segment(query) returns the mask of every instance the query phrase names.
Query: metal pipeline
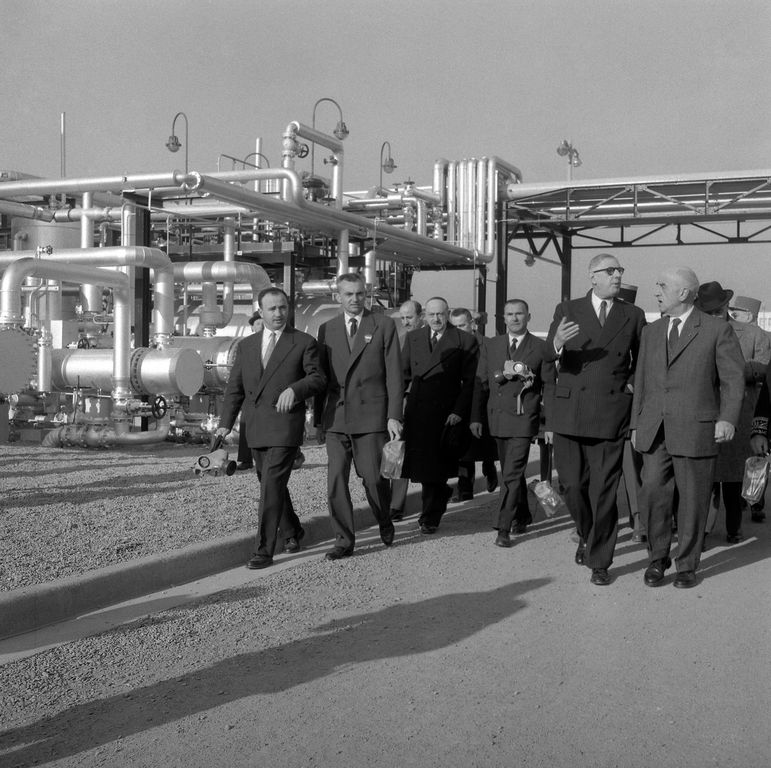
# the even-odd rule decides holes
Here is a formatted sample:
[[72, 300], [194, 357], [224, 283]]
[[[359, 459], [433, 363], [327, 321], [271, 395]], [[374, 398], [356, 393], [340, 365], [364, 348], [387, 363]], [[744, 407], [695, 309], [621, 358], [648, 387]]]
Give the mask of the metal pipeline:
[[130, 294], [128, 277], [123, 273], [90, 266], [32, 258], [19, 258], [7, 267], [0, 283], [0, 325], [18, 325], [22, 322], [21, 309], [21, 287], [25, 279], [30, 276], [54, 278], [69, 282], [86, 283], [97, 277], [102, 285], [113, 288], [115, 301], [114, 318], [113, 388], [112, 395], [115, 403], [124, 403], [130, 394], [129, 379], [130, 328], [128, 308]]
[[131, 432], [109, 426], [85, 425], [65, 425], [47, 432], [41, 444], [46, 447], [69, 447], [108, 448], [114, 446], [155, 444], [163, 441], [167, 438], [170, 428], [169, 418], [165, 418], [155, 429], [142, 432]]
[[53, 210], [39, 206], [26, 205], [26, 204], [8, 201], [0, 201], [0, 214], [4, 214], [9, 216], [26, 218], [50, 222], [54, 219], [55, 213]]
[[[137, 246], [116, 246], [111, 247], [84, 249], [60, 249], [47, 256], [45, 260], [58, 263], [103, 266], [135, 266], [154, 270], [153, 321], [156, 336], [167, 337], [172, 335], [174, 327], [174, 285], [172, 264], [167, 255], [159, 249]], [[36, 251], [16, 251], [6, 253], [0, 252], [0, 270], [13, 264], [21, 258], [35, 258]], [[93, 275], [87, 279], [93, 282]]]

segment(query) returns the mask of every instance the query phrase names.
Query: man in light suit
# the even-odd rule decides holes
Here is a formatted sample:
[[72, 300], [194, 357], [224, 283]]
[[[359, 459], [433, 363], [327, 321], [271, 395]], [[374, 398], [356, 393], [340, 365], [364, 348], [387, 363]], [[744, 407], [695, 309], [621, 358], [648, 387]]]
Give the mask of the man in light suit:
[[[448, 324], [449, 308], [445, 298], [435, 297], [428, 300], [425, 306], [426, 327], [408, 333], [404, 344], [404, 377], [409, 386], [405, 410], [406, 454], [405, 458], [406, 472], [410, 480], [421, 483], [422, 510], [418, 523], [423, 534], [432, 534], [437, 530], [451, 492], [446, 480], [456, 474], [458, 461], [467, 448], [471, 437], [468, 427], [478, 356], [478, 343], [475, 337]], [[467, 437], [464, 446], [459, 445], [459, 438]]]
[[627, 433], [632, 399], [632, 385], [641, 333], [646, 320], [643, 311], [619, 298], [623, 269], [611, 254], [599, 254], [590, 261], [588, 271], [592, 289], [585, 297], [563, 302], [557, 306], [547, 339], [547, 355], [556, 362], [558, 372], [553, 392], [546, 403], [546, 429], [554, 434], [554, 458], [560, 481], [565, 488], [566, 503], [575, 522], [580, 539], [574, 560], [592, 569], [591, 583], [602, 586], [610, 583], [608, 569], [612, 562], [617, 535], [618, 515], [616, 496], [622, 465], [624, 441]]
[[517, 533], [524, 533], [532, 519], [529, 511], [525, 475], [532, 438], [538, 434], [540, 423], [541, 397], [545, 373], [554, 371], [552, 365], [545, 362], [547, 355], [547, 343], [527, 331], [530, 315], [527, 302], [512, 298], [504, 304], [504, 318], [508, 332], [488, 340], [482, 347], [473, 398], [471, 432], [478, 437], [482, 434], [482, 419], [486, 414], [490, 433], [496, 440], [501, 466], [502, 483], [498, 508], [494, 514], [493, 527], [499, 531], [494, 543], [501, 547], [511, 547], [510, 531], [513, 523]]
[[340, 315], [322, 324], [318, 334], [321, 365], [328, 381], [328, 389], [316, 402], [316, 419], [326, 440], [328, 460], [328, 505], [336, 544], [325, 556], [331, 561], [351, 556], [355, 542], [355, 528], [349, 485], [351, 462], [362, 481], [368, 502], [379, 526], [381, 539], [386, 546], [393, 545], [394, 527], [390, 517], [391, 494], [390, 481], [379, 474], [383, 447], [388, 440], [399, 439], [402, 429], [403, 389], [400, 348], [396, 327], [392, 318], [365, 310], [366, 287], [361, 274], [349, 273], [337, 277], [337, 298], [343, 309]]
[[649, 564], [644, 575], [644, 584], [654, 587], [663, 583], [666, 569], [671, 565], [670, 554], [674, 489], [679, 491], [677, 518], [678, 550], [676, 559], [677, 573], [673, 586], [687, 589], [697, 584], [696, 574], [702, 550], [718, 446], [733, 439], [744, 395], [744, 363], [739, 343], [730, 324], [693, 307], [700, 286], [697, 276], [688, 268], [670, 268], [659, 277], [655, 294], [662, 317], [646, 329], [642, 338], [635, 387], [631, 426], [633, 446], [644, 455], [640, 501], [640, 513], [648, 532]]
[[247, 442], [251, 449], [261, 486], [258, 545], [256, 554], [246, 565], [254, 570], [272, 565], [280, 525], [284, 536], [298, 541], [302, 536], [302, 528], [293, 508], [287, 486], [298, 449], [303, 440], [305, 420], [305, 400], [323, 390], [326, 380], [320, 369], [317, 344], [314, 338], [287, 325], [289, 303], [286, 294], [280, 289], [272, 287], [261, 291], [258, 297], [264, 326], [262, 331], [242, 339], [239, 343], [227, 386], [217, 435], [224, 436], [231, 430], [240, 409]]

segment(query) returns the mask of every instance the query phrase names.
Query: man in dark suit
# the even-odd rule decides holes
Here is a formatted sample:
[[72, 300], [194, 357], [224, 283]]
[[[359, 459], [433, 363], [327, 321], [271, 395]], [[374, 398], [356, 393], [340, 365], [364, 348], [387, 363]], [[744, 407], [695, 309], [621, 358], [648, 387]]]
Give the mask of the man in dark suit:
[[504, 304], [504, 319], [507, 329], [506, 333], [491, 339], [482, 347], [473, 399], [471, 431], [476, 436], [482, 435], [482, 419], [486, 415], [491, 435], [496, 439], [501, 466], [502, 483], [498, 508], [494, 515], [493, 527], [499, 531], [494, 543], [501, 547], [511, 547], [510, 531], [513, 523], [516, 533], [524, 533], [532, 519], [528, 506], [525, 474], [532, 440], [538, 433], [540, 425], [541, 396], [545, 374], [554, 368], [546, 361], [547, 343], [527, 331], [530, 316], [528, 304], [524, 300], [512, 299]]
[[458, 438], [469, 437], [465, 442], [467, 448], [471, 436], [468, 427], [478, 356], [478, 344], [475, 337], [448, 324], [449, 308], [444, 298], [434, 297], [425, 304], [426, 327], [408, 333], [404, 344], [404, 375], [409, 387], [405, 409], [406, 454], [405, 459], [407, 477], [422, 484], [422, 509], [419, 521], [421, 533], [430, 534], [437, 530], [451, 492], [446, 480], [457, 473], [457, 462], [466, 450], [458, 444]]
[[632, 397], [632, 382], [645, 315], [641, 310], [619, 298], [623, 269], [611, 254], [599, 254], [591, 260], [588, 271], [592, 289], [585, 297], [563, 302], [557, 306], [547, 339], [547, 353], [556, 363], [558, 372], [553, 392], [546, 404], [546, 429], [554, 434], [554, 458], [560, 481], [565, 488], [566, 503], [575, 522], [580, 539], [575, 561], [592, 569], [591, 582], [597, 585], [610, 584], [608, 569], [612, 562], [617, 535], [618, 513], [616, 494], [621, 472], [624, 442], [628, 428]]
[[337, 277], [337, 298], [343, 309], [340, 315], [322, 324], [318, 335], [321, 365], [328, 380], [328, 389], [316, 402], [317, 421], [326, 439], [328, 462], [328, 504], [336, 544], [326, 555], [326, 559], [335, 560], [351, 556], [355, 542], [355, 528], [349, 486], [351, 463], [362, 480], [368, 502], [379, 526], [381, 539], [386, 546], [393, 545], [394, 527], [390, 517], [391, 494], [390, 481], [379, 474], [383, 447], [388, 440], [399, 439], [402, 429], [403, 389], [400, 348], [396, 327], [392, 318], [365, 310], [366, 287], [362, 275], [350, 273]]
[[[498, 477], [495, 462], [498, 457], [495, 443], [490, 435], [486, 415], [483, 411], [481, 420], [482, 430], [479, 437], [474, 435], [469, 448], [467, 452], [458, 463], [458, 480], [456, 493], [451, 499], [452, 503], [472, 500], [474, 495], [476, 461], [482, 461], [482, 472], [486, 480], [488, 492], [493, 492], [498, 486]], [[488, 340], [482, 333], [474, 329], [473, 319], [471, 311], [463, 307], [456, 307], [451, 310], [449, 320], [451, 325], [461, 330], [475, 335], [481, 352]]]
[[702, 550], [718, 446], [733, 439], [744, 395], [744, 362], [739, 342], [730, 324], [693, 307], [700, 286], [697, 276], [688, 268], [670, 268], [659, 277], [655, 293], [662, 317], [647, 328], [643, 334], [636, 379], [632, 414], [633, 444], [643, 455], [642, 487], [639, 498], [641, 516], [647, 528], [649, 563], [644, 575], [645, 585], [660, 586], [671, 563], [670, 554], [674, 490], [678, 490], [677, 530], [678, 540], [676, 588], [690, 588], [697, 584], [696, 574]]
[[261, 486], [258, 547], [255, 556], [247, 563], [247, 567], [257, 569], [271, 566], [275, 552], [279, 525], [285, 537], [300, 541], [302, 529], [293, 508], [287, 486], [298, 449], [303, 440], [305, 420], [305, 400], [323, 390], [326, 380], [320, 369], [317, 344], [314, 338], [287, 325], [289, 303], [286, 294], [280, 289], [272, 287], [259, 292], [259, 302], [264, 326], [263, 330], [239, 342], [227, 386], [217, 435], [224, 436], [231, 430], [238, 412], [242, 410], [247, 442], [252, 452]]

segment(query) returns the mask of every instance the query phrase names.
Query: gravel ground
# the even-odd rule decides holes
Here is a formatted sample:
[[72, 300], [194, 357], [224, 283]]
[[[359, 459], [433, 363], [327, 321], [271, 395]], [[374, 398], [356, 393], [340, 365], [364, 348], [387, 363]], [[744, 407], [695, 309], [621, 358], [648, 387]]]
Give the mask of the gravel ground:
[[449, 512], [435, 537], [417, 534], [414, 515], [398, 525], [396, 546], [386, 550], [374, 534], [346, 561], [325, 562], [321, 547], [278, 561], [274, 569], [257, 572], [236, 569], [246, 579], [240, 586], [0, 666], [0, 768], [43, 764], [57, 767], [202, 768], [272, 766], [276, 768], [396, 768], [645, 768], [673, 764], [683, 768], [758, 768], [768, 765], [771, 738], [764, 724], [771, 701], [763, 643], [769, 632], [768, 525], [746, 525], [747, 542], [737, 547], [715, 546], [705, 556], [698, 588], [676, 591], [670, 582], [655, 590], [642, 585], [645, 550], [629, 541], [630, 529], [622, 529], [609, 588], [590, 585], [588, 569], [575, 566], [568, 518], [539, 519], [509, 550], [493, 547], [488, 514], [493, 497], [483, 493], [473, 503]]
[[[50, 448], [27, 444], [0, 445], [0, 539], [3, 543], [3, 556], [0, 562], [0, 591], [42, 583], [225, 536], [256, 529], [259, 486], [253, 472], [236, 472], [232, 477], [195, 476], [191, 467], [196, 456], [206, 452], [206, 447], [164, 443], [150, 447], [96, 451]], [[290, 488], [297, 514], [302, 517], [326, 513], [326, 451], [322, 445], [305, 446], [306, 463], [292, 474]], [[350, 485], [354, 503], [362, 503], [365, 497], [360, 483], [354, 479]], [[235, 459], [235, 448], [231, 448], [231, 458]]]

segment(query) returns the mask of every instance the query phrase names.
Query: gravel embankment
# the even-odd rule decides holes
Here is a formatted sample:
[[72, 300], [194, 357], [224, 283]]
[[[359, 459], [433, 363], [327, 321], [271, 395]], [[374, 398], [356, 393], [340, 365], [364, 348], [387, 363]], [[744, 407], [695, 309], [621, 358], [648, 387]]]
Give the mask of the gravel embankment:
[[[25, 444], [0, 445], [0, 539], [3, 543], [3, 555], [0, 559], [0, 590], [10, 590], [80, 574], [99, 568], [217, 538], [256, 530], [259, 486], [254, 472], [238, 472], [231, 477], [195, 476], [192, 467], [195, 457], [208, 451], [206, 446], [163, 443], [157, 446], [107, 450], [61, 449]], [[326, 515], [326, 452], [324, 446], [304, 446], [306, 462], [290, 479], [290, 489], [298, 516]], [[353, 477], [351, 488], [354, 504], [365, 501], [361, 484]], [[235, 447], [231, 447], [231, 458], [235, 458]]]

